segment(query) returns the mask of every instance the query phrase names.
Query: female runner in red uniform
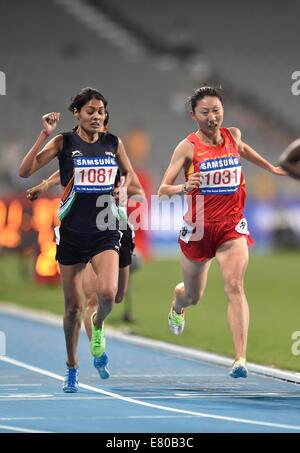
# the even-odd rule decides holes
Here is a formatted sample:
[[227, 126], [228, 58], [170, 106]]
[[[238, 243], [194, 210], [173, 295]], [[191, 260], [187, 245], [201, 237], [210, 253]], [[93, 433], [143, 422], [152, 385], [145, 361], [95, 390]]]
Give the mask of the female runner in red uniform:
[[[189, 306], [197, 304], [204, 293], [209, 269], [214, 256], [218, 262], [224, 282], [224, 288], [228, 301], [228, 320], [234, 343], [235, 359], [229, 374], [234, 378], [247, 377], [246, 352], [249, 317], [248, 303], [244, 291], [243, 281], [248, 262], [248, 247], [252, 242], [243, 213], [246, 198], [245, 181], [241, 167], [240, 156], [275, 175], [287, 175], [280, 167], [275, 167], [242, 140], [240, 130], [234, 127], [222, 128], [224, 109], [223, 99], [220, 90], [207, 85], [196, 90], [190, 99], [192, 117], [198, 125], [198, 130], [179, 143], [175, 150], [159, 190], [159, 195], [187, 194], [188, 210], [184, 217], [179, 239], [181, 250], [183, 281], [175, 287], [174, 298], [168, 319], [171, 331], [178, 336], [183, 331], [185, 310]], [[187, 182], [179, 185], [174, 184], [177, 177], [183, 168]]]

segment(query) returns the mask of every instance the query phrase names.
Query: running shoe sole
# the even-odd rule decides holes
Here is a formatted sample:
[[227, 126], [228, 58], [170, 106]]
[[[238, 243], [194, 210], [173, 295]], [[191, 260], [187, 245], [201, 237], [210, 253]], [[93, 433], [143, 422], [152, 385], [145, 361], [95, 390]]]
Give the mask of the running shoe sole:
[[74, 387], [63, 387], [63, 392], [66, 393], [76, 393], [78, 392], [78, 388]]
[[110, 376], [110, 374], [107, 368], [106, 367], [108, 363], [108, 357], [106, 353], [105, 352], [99, 357], [95, 357], [94, 360], [94, 366], [97, 370], [101, 379], [108, 379]]
[[230, 373], [229, 373], [232, 378], [247, 378], [248, 374], [247, 368], [244, 366], [240, 365], [231, 370]]

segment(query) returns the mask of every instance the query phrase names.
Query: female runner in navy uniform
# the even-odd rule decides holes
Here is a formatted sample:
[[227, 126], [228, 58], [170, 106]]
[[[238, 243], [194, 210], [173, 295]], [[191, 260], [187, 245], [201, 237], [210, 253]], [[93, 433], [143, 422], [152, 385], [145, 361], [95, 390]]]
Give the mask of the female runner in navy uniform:
[[[133, 226], [129, 223], [126, 210], [116, 200], [117, 210], [116, 216], [124, 218], [125, 222], [125, 228], [121, 230], [122, 234], [119, 258], [119, 267], [118, 290], [115, 299], [115, 303], [121, 303], [127, 292], [130, 272], [130, 267], [132, 263], [132, 256], [134, 248], [134, 233]], [[83, 291], [85, 296], [86, 306], [84, 316], [84, 326], [89, 340], [91, 340], [92, 332], [91, 316], [97, 309], [98, 304], [97, 291], [97, 277], [90, 263], [88, 263], [83, 274]], [[27, 199], [34, 201], [51, 188], [60, 184], [60, 174], [58, 169], [57, 171], [37, 185], [27, 190]], [[128, 197], [136, 198], [139, 203], [145, 199], [145, 194], [143, 189], [135, 172], [134, 172], [131, 182], [128, 188]], [[119, 197], [120, 183], [119, 179], [117, 175], [114, 195], [116, 199]]]
[[110, 377], [107, 368], [108, 358], [105, 352], [104, 320], [110, 312], [117, 292], [119, 263], [120, 235], [112, 210], [114, 202], [112, 195], [118, 168], [124, 177], [124, 185], [128, 186], [132, 177], [132, 168], [121, 140], [113, 134], [102, 132], [107, 112], [107, 101], [101, 93], [91, 88], [86, 88], [74, 97], [69, 109], [79, 121], [77, 130], [57, 135], [41, 149], [49, 135], [56, 129], [61, 114], [55, 112], [44, 115], [42, 119], [43, 128], [36, 142], [23, 159], [19, 171], [20, 177], [28, 177], [47, 164], [56, 156], [59, 160], [61, 183], [66, 187], [59, 213], [61, 225], [57, 232], [57, 251], [56, 258], [59, 263], [65, 300], [64, 328], [67, 353], [67, 369], [63, 386], [64, 392], [78, 392], [78, 368], [77, 349], [81, 323], [82, 301], [82, 273], [86, 264], [90, 260], [97, 277], [98, 308], [92, 321], [92, 330], [91, 351], [94, 358], [94, 364], [102, 378]]

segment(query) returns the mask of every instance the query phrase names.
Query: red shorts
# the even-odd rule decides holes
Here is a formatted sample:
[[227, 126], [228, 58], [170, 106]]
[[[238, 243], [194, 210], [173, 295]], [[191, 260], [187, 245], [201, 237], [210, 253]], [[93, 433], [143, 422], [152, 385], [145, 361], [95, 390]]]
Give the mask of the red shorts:
[[182, 236], [182, 230], [178, 240], [183, 254], [189, 259], [200, 262], [214, 257], [218, 248], [224, 243], [232, 239], [244, 236], [246, 239], [248, 245], [253, 245], [253, 240], [248, 231], [246, 219], [240, 215], [218, 222], [205, 222], [203, 238], [200, 240], [195, 241], [191, 240], [187, 240], [186, 233]]

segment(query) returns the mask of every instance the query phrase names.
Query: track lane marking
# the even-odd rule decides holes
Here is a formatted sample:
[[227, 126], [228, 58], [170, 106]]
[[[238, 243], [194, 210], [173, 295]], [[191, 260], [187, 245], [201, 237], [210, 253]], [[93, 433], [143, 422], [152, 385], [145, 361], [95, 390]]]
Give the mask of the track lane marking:
[[[104, 395], [110, 396], [121, 401], [155, 409], [176, 413], [195, 416], [195, 417], [212, 419], [216, 420], [232, 422], [244, 424], [289, 430], [300, 431], [300, 425], [294, 425], [275, 423], [249, 419], [211, 414], [202, 412], [198, 412], [187, 410], [178, 409], [167, 406], [149, 403], [120, 395], [116, 393], [107, 391], [87, 384], [79, 384], [79, 387], [94, 392]], [[0, 356], [1, 361], [14, 365], [28, 370], [60, 381], [64, 381], [64, 377], [55, 373], [33, 366], [6, 356]]]

